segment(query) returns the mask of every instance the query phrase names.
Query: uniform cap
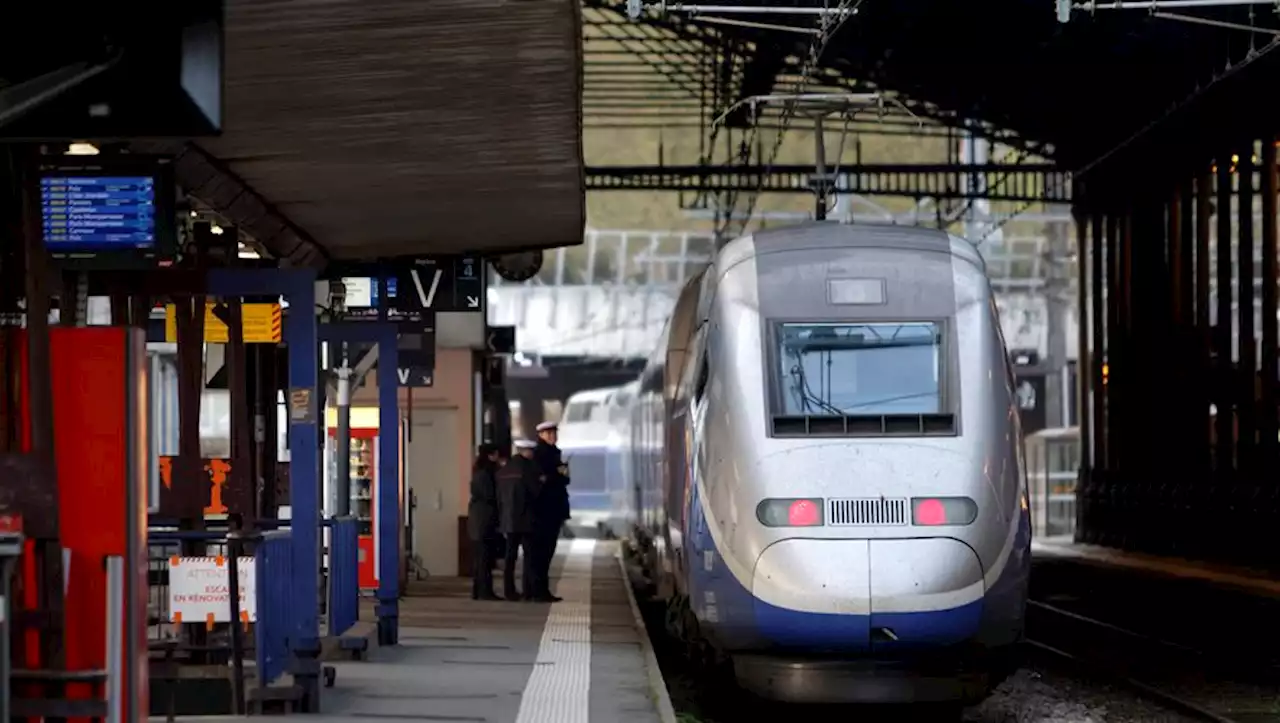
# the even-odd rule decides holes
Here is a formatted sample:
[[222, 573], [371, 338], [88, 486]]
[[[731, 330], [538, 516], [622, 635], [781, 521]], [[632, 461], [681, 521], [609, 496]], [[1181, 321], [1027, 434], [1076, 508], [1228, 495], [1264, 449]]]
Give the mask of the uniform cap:
[[514, 442], [516, 448], [521, 449], [531, 449], [536, 447], [536, 443], [532, 441], [521, 439]]
[[558, 429], [558, 423], [550, 421], [545, 422], [541, 423], [536, 426], [536, 431], [540, 433], [541, 432]]

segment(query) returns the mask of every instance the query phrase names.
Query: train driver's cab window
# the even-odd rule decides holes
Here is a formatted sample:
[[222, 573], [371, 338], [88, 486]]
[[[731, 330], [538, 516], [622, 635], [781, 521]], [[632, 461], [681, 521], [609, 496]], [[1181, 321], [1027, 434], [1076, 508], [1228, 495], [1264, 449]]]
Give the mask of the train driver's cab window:
[[920, 414], [941, 413], [943, 400], [941, 327], [937, 324], [926, 322], [882, 322], [878, 323], [784, 323], [779, 325], [776, 336], [777, 387], [781, 403], [779, 412], [784, 415], [837, 416]]
[[579, 401], [568, 404], [565, 413], [563, 423], [586, 422], [590, 421], [594, 410], [598, 406], [598, 402], [590, 401]]

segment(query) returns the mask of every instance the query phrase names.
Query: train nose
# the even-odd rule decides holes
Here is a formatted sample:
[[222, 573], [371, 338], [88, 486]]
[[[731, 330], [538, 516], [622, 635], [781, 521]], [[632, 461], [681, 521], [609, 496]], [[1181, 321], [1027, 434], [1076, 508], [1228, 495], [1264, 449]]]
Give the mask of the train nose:
[[977, 555], [965, 543], [949, 538], [839, 540], [795, 539], [781, 541], [768, 547], [756, 561], [752, 586], [758, 631], [776, 645], [840, 651], [861, 650], [886, 651], [944, 646], [960, 642], [977, 634], [982, 613], [983, 571]]

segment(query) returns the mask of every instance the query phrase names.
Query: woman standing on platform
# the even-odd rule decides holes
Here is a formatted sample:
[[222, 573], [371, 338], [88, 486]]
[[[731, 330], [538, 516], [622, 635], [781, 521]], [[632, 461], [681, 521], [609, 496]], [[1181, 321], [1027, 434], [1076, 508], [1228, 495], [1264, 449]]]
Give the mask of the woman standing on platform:
[[499, 600], [493, 589], [493, 573], [494, 561], [492, 555], [491, 537], [496, 534], [498, 526], [498, 508], [496, 474], [498, 467], [498, 450], [493, 444], [482, 444], [478, 448], [471, 481], [468, 511], [468, 532], [472, 545], [472, 600]]

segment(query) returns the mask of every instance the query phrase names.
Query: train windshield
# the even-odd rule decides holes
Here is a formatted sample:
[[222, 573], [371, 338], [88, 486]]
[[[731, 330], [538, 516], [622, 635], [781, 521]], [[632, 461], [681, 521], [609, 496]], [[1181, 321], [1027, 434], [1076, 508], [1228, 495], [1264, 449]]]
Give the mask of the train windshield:
[[576, 401], [571, 403], [567, 406], [562, 423], [586, 422], [591, 421], [594, 412], [599, 405], [599, 402], [593, 401]]
[[928, 414], [941, 412], [942, 388], [940, 381], [941, 331], [937, 324], [926, 322], [890, 323], [783, 323], [778, 328], [777, 369], [782, 410], [784, 415], [843, 416], [895, 414]]

